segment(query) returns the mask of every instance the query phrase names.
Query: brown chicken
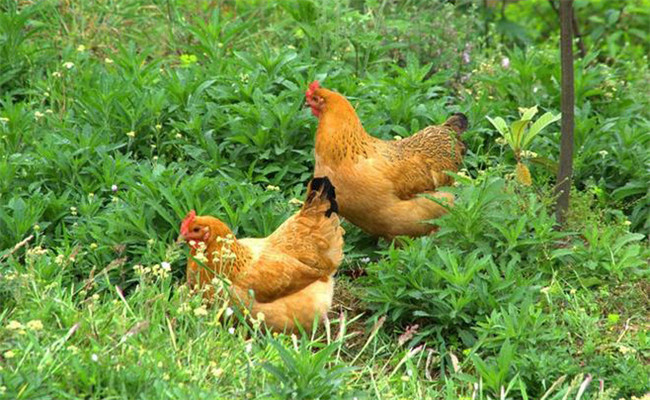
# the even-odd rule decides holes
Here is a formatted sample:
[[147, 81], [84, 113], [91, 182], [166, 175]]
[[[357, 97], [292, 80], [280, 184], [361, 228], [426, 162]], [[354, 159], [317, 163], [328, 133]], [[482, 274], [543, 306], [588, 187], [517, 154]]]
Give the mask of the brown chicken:
[[442, 216], [446, 211], [445, 207], [421, 195], [427, 194], [450, 207], [453, 203], [453, 194], [437, 190], [454, 182], [444, 171], [457, 171], [465, 151], [465, 146], [460, 139], [460, 134], [468, 128], [467, 118], [459, 113], [452, 115], [443, 125], [429, 126], [409, 137], [400, 140], [386, 141], [370, 136], [364, 129], [353, 107], [345, 97], [338, 93], [322, 88], [315, 80], [306, 92], [306, 102], [319, 121], [316, 137], [315, 152], [315, 176], [328, 176], [336, 187], [340, 215], [370, 234], [390, 238], [400, 235], [419, 236], [435, 231], [435, 226], [424, 222]]
[[202, 287], [209, 284], [217, 273], [231, 282], [229, 289], [233, 302], [249, 309], [253, 317], [262, 312], [267, 325], [277, 331], [287, 330], [296, 332], [296, 321], [308, 330], [317, 316], [322, 321], [331, 305], [334, 285], [333, 275], [343, 259], [343, 230], [340, 226], [334, 188], [327, 178], [314, 178], [308, 186], [307, 198], [301, 210], [287, 220], [274, 232], [266, 238], [237, 239], [223, 222], [211, 216], [197, 216], [193, 209], [183, 220], [180, 230], [182, 238], [191, 246], [191, 254], [187, 266], [187, 277], [190, 287]]

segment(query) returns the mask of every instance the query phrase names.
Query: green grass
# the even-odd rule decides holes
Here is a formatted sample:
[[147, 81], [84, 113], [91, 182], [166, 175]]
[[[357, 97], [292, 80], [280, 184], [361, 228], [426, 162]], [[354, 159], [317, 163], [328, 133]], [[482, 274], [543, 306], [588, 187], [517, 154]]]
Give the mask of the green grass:
[[[551, 124], [530, 141], [521, 159], [530, 170], [534, 184], [522, 187], [515, 178], [516, 157], [486, 117], [516, 121], [519, 108], [539, 107], [539, 114], [559, 112], [559, 20], [547, 1], [532, 0], [486, 9], [467, 1], [447, 2], [354, 0], [341, 2], [291, 1], [24, 1], [0, 0], [0, 399], [119, 399], [123, 398], [436, 399], [600, 399], [641, 397], [650, 392], [649, 248], [650, 216], [650, 101], [647, 95], [650, 11], [648, 0], [620, 2], [575, 0], [575, 8], [587, 55], [576, 60], [576, 152], [571, 214], [566, 229], [555, 230], [552, 192], [559, 150], [559, 123]], [[211, 309], [183, 286], [186, 249], [175, 244], [179, 222], [190, 208], [222, 218], [238, 236], [266, 236], [294, 211], [313, 169], [313, 137], [317, 122], [303, 106], [306, 85], [314, 79], [345, 94], [354, 104], [367, 130], [378, 137], [404, 136], [461, 110], [469, 116], [468, 151], [454, 191], [459, 199], [434, 237], [378, 243], [346, 223], [346, 258], [339, 272], [335, 305], [325, 326], [294, 337], [270, 334], [250, 316], [229, 309], [222, 298]]]

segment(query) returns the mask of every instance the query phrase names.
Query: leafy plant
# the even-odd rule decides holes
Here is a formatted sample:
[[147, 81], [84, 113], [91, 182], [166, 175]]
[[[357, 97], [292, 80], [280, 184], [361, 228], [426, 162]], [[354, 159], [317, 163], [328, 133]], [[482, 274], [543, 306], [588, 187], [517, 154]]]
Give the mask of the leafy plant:
[[[518, 181], [526, 186], [530, 186], [532, 182], [528, 167], [522, 161], [523, 158], [528, 158], [533, 154], [527, 150], [535, 137], [548, 125], [559, 120], [561, 116], [560, 114], [553, 115], [549, 112], [545, 113], [532, 123], [532, 119], [538, 112], [537, 106], [530, 108], [519, 108], [521, 118], [508, 126], [503, 118], [499, 117], [491, 118], [487, 117], [490, 122], [502, 136], [508, 146], [512, 149], [517, 163], [515, 173]], [[536, 159], [538, 158], [535, 154], [532, 158]]]
[[339, 364], [330, 365], [330, 360], [341, 344], [336, 342], [331, 343], [315, 352], [304, 337], [296, 349], [288, 349], [273, 339], [269, 342], [278, 354], [281, 363], [277, 365], [267, 363], [262, 366], [275, 378], [275, 383], [270, 388], [275, 397], [285, 399], [339, 399], [346, 391], [343, 383], [346, 374], [350, 373], [353, 369]]

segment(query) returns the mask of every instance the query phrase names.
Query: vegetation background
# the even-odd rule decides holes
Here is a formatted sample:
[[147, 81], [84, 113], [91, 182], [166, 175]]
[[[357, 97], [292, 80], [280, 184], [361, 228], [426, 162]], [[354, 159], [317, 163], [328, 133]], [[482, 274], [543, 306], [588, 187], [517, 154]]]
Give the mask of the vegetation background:
[[[650, 1], [576, 0], [576, 115], [574, 183], [569, 221], [564, 230], [554, 230], [553, 189], [559, 141], [559, 123], [551, 124], [532, 141], [524, 153], [515, 154], [486, 117], [518, 120], [520, 107], [558, 113], [560, 93], [558, 2], [537, 0], [513, 2], [351, 0], [347, 1], [279, 0], [170, 0], [32, 1], [0, 0], [0, 399], [222, 398], [339, 399], [509, 398], [596, 399], [647, 397], [650, 390], [650, 299], [648, 235], [650, 231], [650, 68]], [[179, 222], [189, 208], [224, 219], [239, 236], [267, 235], [295, 210], [313, 169], [312, 151], [316, 121], [303, 106], [305, 86], [315, 78], [351, 99], [368, 131], [379, 137], [406, 136], [459, 110], [467, 114], [472, 128], [463, 136], [470, 149], [458, 178], [458, 205], [441, 221], [438, 235], [394, 244], [374, 241], [352, 226], [346, 226], [346, 259], [339, 273], [336, 302], [327, 327], [301, 336], [273, 335], [224, 306], [207, 309], [182, 287], [186, 250], [174, 244]], [[533, 178], [529, 187], [515, 179], [515, 161], [526, 163]]]

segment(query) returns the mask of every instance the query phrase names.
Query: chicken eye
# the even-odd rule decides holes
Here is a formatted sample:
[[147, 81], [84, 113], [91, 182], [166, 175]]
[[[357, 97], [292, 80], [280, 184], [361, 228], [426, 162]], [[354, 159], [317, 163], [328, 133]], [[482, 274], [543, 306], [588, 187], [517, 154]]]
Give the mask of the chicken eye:
[[198, 227], [196, 227], [192, 230], [195, 232], [199, 232], [200, 230], [200, 228]]

